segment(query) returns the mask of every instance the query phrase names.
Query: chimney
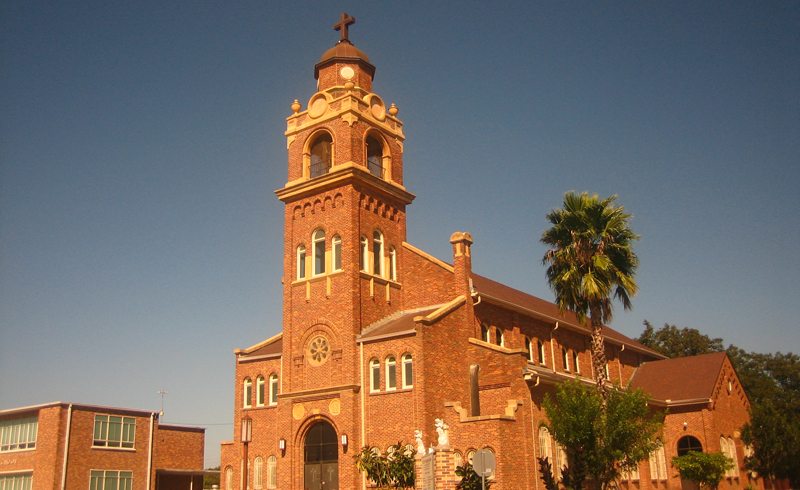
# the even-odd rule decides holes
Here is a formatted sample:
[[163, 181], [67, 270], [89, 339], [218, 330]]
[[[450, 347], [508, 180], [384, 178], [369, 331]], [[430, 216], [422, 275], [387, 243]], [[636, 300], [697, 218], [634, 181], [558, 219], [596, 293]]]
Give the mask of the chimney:
[[475, 328], [474, 323], [474, 311], [472, 298], [471, 263], [471, 247], [473, 240], [470, 233], [457, 231], [451, 235], [450, 242], [453, 247], [454, 287], [455, 294], [465, 296], [466, 319], [468, 327]]

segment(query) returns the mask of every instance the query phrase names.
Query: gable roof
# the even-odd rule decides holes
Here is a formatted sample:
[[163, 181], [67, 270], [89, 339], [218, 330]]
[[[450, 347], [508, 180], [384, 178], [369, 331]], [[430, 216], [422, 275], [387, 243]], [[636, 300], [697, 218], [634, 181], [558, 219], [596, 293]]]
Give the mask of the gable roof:
[[631, 388], [644, 390], [655, 400], [664, 402], [669, 405], [684, 404], [692, 402], [698, 403], [711, 400], [724, 363], [727, 355], [724, 351], [700, 355], [646, 362], [637, 369], [630, 383]]
[[[590, 333], [590, 328], [586, 322], [581, 322], [572, 311], [561, 311], [556, 304], [526, 293], [480, 275], [472, 273], [473, 286], [476, 292], [491, 302], [498, 303], [503, 306], [520, 308], [527, 314], [534, 317], [550, 321], [555, 321], [585, 333]], [[604, 338], [614, 343], [625, 346], [661, 359], [666, 358], [661, 354], [607, 326], [603, 326]]]
[[416, 317], [427, 315], [438, 309], [442, 305], [432, 305], [419, 308], [401, 311], [388, 316], [370, 325], [363, 330], [361, 334], [357, 336], [357, 342], [362, 342], [375, 341], [390, 337], [400, 336], [401, 335], [415, 333]]
[[280, 356], [282, 353], [282, 332], [244, 349], [236, 349], [233, 353], [238, 357], [267, 357]]

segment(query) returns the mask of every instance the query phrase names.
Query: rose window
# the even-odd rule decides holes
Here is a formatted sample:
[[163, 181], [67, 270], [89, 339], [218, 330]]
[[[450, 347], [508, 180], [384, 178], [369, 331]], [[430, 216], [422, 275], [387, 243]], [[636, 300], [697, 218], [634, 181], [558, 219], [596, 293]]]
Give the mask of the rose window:
[[307, 348], [307, 354], [309, 362], [312, 366], [318, 366], [324, 364], [328, 359], [330, 355], [330, 346], [327, 339], [321, 335], [313, 337]]

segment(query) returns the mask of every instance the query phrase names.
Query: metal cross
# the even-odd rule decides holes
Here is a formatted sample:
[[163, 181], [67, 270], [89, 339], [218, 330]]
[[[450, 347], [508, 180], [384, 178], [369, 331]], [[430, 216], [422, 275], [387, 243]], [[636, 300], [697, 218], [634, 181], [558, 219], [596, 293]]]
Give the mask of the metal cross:
[[353, 24], [357, 21], [355, 18], [344, 12], [342, 12], [339, 21], [333, 26], [334, 30], [339, 31], [341, 36], [339, 42], [346, 42], [350, 43], [348, 36], [348, 26]]

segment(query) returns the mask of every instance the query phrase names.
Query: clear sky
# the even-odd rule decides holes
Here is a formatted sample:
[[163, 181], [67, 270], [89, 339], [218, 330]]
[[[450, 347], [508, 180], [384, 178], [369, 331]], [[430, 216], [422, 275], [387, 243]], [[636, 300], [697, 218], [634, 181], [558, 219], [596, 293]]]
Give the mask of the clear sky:
[[612, 325], [630, 337], [640, 335], [642, 320], [693, 327], [748, 350], [800, 352], [800, 2], [265, 2], [50, 2], [6, 0], [0, 8], [0, 408], [60, 400], [158, 410], [160, 388], [167, 389], [165, 422], [207, 426], [207, 464], [219, 462], [218, 441], [232, 437], [234, 349], [256, 343], [280, 331], [282, 205], [272, 193], [286, 182], [285, 118], [295, 97], [305, 105], [315, 89], [312, 65], [339, 37], [331, 28], [343, 9], [358, 18], [350, 37], [377, 67], [374, 91], [397, 104], [406, 129], [405, 183], [418, 197], [408, 210], [409, 242], [449, 262], [451, 231], [472, 232], [475, 271], [550, 300], [540, 259], [545, 249], [537, 240], [546, 226], [545, 215], [570, 190], [615, 194], [632, 214], [641, 264], [633, 312], [618, 310]]

